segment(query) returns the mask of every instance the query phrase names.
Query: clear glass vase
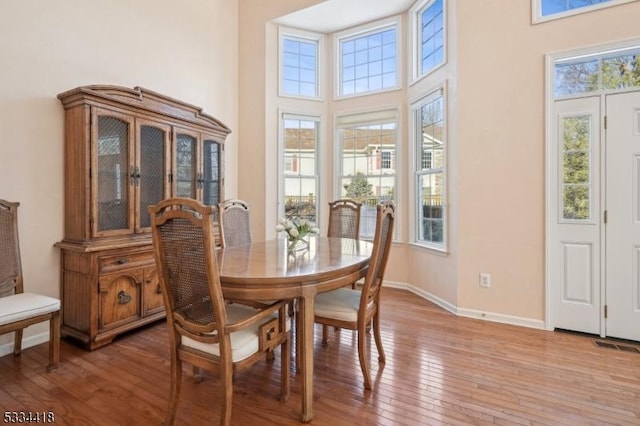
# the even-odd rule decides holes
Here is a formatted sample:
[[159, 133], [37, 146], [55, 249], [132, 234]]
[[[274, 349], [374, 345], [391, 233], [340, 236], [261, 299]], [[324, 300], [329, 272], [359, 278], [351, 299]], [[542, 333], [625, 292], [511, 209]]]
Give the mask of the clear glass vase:
[[309, 242], [306, 238], [302, 237], [296, 237], [298, 238], [288, 240], [287, 250], [291, 253], [308, 249], [309, 247]]

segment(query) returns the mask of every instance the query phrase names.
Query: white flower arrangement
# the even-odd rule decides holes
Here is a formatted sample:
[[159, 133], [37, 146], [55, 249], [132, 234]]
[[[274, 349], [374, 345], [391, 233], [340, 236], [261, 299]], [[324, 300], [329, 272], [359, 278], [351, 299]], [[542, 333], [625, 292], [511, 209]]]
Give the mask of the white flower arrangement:
[[313, 222], [300, 218], [294, 217], [290, 219], [283, 218], [279, 220], [276, 229], [279, 232], [286, 232], [289, 241], [295, 241], [303, 238], [309, 234], [318, 234], [319, 230]]

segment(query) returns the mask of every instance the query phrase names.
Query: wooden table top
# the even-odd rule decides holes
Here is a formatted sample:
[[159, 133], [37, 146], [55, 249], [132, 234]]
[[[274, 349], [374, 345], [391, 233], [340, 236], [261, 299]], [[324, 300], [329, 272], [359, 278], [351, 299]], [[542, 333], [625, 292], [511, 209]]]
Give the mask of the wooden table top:
[[309, 248], [291, 253], [287, 252], [287, 241], [283, 238], [253, 243], [249, 245], [225, 248], [218, 252], [218, 261], [223, 287], [231, 285], [235, 287], [254, 288], [258, 289], [266, 286], [284, 286], [312, 284], [347, 274], [351, 271], [359, 270], [369, 262], [372, 244], [366, 241], [318, 236], [312, 236], [309, 240]]

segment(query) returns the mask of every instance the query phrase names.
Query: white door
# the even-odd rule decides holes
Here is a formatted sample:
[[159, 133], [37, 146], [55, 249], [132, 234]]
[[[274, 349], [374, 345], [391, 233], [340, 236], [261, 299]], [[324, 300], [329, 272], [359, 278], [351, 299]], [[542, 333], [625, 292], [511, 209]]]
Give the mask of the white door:
[[605, 251], [606, 263], [606, 271], [605, 275], [607, 316], [606, 321], [606, 335], [615, 337], [640, 341], [640, 92], [606, 95], [606, 115], [607, 119], [606, 140], [606, 205], [607, 215]]
[[554, 134], [548, 157], [548, 188], [549, 192], [547, 217], [548, 223], [547, 261], [550, 298], [551, 322], [555, 328], [565, 329], [595, 334], [601, 334], [602, 308], [600, 268], [601, 260], [600, 242], [601, 222], [600, 193], [600, 134], [601, 124], [600, 97], [555, 101], [552, 127]]

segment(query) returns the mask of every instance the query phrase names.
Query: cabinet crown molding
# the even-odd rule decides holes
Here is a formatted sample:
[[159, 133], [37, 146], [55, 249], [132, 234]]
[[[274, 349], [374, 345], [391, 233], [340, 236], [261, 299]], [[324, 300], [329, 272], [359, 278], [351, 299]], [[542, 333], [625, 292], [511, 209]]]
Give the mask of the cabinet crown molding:
[[202, 108], [139, 86], [132, 88], [110, 85], [89, 85], [77, 87], [57, 95], [66, 110], [80, 104], [95, 101], [103, 104], [113, 102], [113, 106], [121, 107], [124, 105], [169, 117], [208, 128], [225, 136], [231, 133], [230, 128], [214, 117], [203, 112]]

